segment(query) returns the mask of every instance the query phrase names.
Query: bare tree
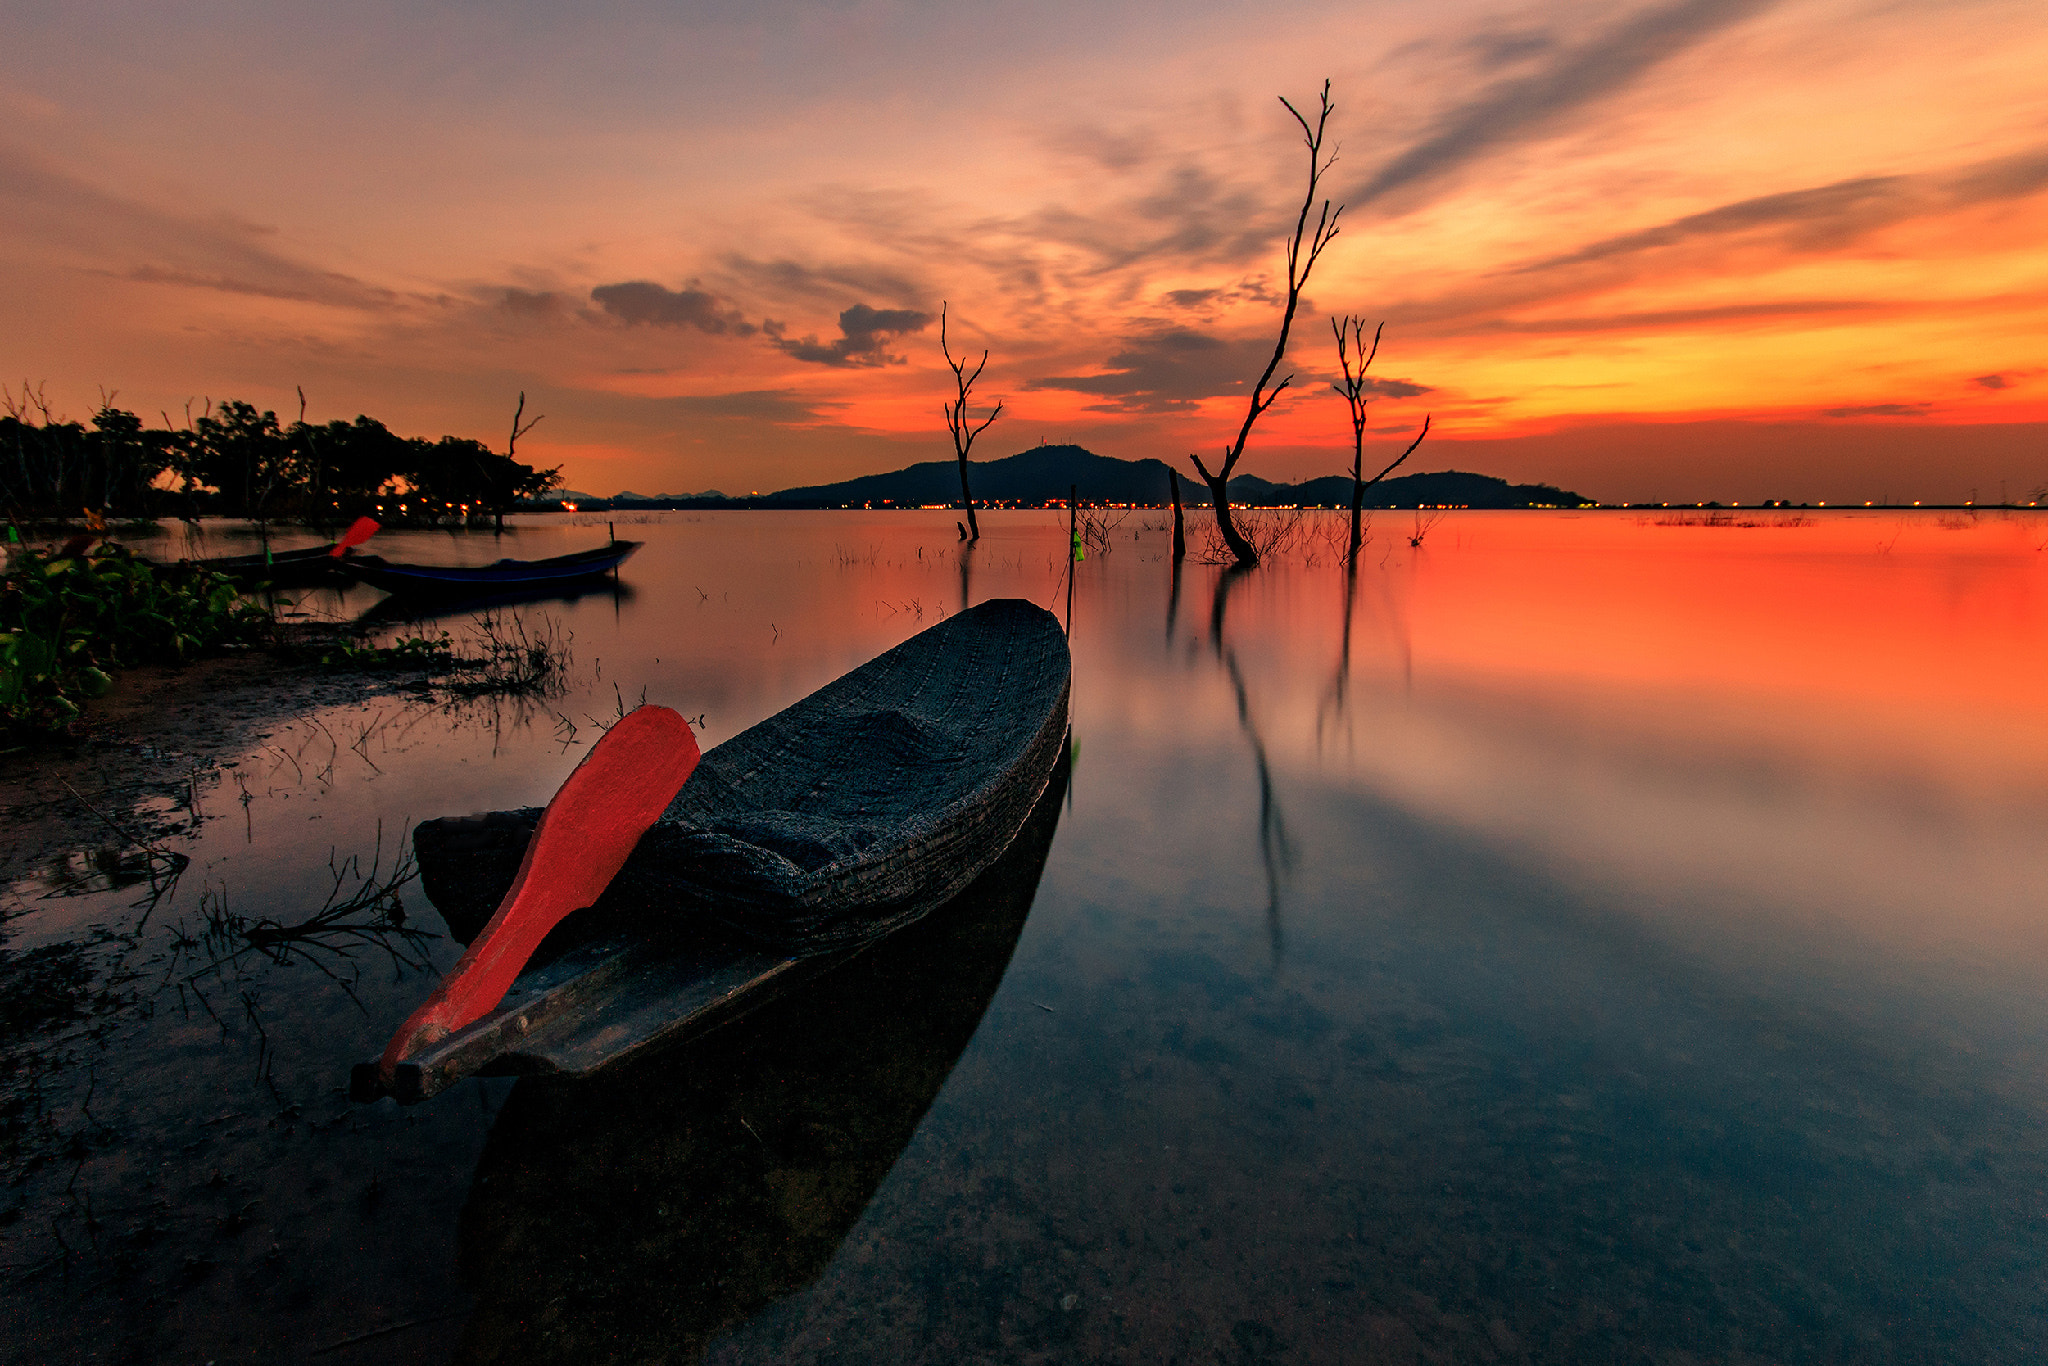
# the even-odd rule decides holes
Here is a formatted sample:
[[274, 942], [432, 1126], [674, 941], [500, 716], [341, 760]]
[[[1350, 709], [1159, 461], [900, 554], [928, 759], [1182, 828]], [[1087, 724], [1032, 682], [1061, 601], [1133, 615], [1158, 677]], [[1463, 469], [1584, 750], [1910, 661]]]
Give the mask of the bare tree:
[[545, 414], [539, 414], [532, 420], [521, 423], [526, 395], [520, 390], [508, 440], [507, 459], [516, 459], [516, 441], [544, 419]]
[[1320, 97], [1318, 117], [1313, 126], [1285, 97], [1279, 100], [1301, 128], [1309, 155], [1309, 174], [1305, 196], [1286, 249], [1287, 287], [1284, 309], [1275, 350], [1252, 393], [1245, 416], [1234, 442], [1225, 449], [1219, 470], [1213, 475], [1197, 454], [1190, 457], [1211, 492], [1218, 528], [1237, 563], [1247, 567], [1257, 564], [1259, 553], [1232, 522], [1226, 486], [1244, 451], [1255, 422], [1293, 381], [1291, 373], [1274, 384], [1273, 377], [1284, 359], [1293, 320], [1316, 260], [1338, 233], [1338, 220], [1343, 208], [1324, 199], [1312, 230], [1309, 221], [1321, 180], [1334, 162], [1334, 153], [1326, 158], [1323, 152], [1326, 124], [1333, 110], [1330, 98], [1330, 83], [1326, 79]]
[[946, 305], [942, 303], [941, 328], [941, 350], [956, 380], [956, 399], [943, 407], [957, 458], [967, 525], [964, 538], [970, 545], [978, 542], [979, 534], [975, 505], [969, 485], [968, 470], [969, 455], [973, 442], [1003, 411], [1003, 403], [1000, 399], [979, 425], [973, 423], [969, 413], [970, 391], [989, 361], [987, 349], [970, 374], [966, 368], [967, 354], [957, 360], [952, 357], [946, 338]]
[[[545, 414], [537, 414], [535, 418], [522, 423], [526, 394], [520, 390], [511, 426], [506, 457], [508, 461], [516, 460], [516, 441], [544, 419]], [[504, 510], [500, 505], [495, 511], [495, 529], [502, 533]]]
[[[1430, 418], [1426, 416], [1421, 432], [1400, 456], [1369, 480], [1362, 477], [1363, 443], [1369, 403], [1367, 369], [1376, 355], [1384, 324], [1377, 326], [1369, 350], [1363, 339], [1361, 318], [1351, 315], [1331, 321], [1344, 380], [1332, 383], [1332, 388], [1346, 399], [1354, 434], [1353, 488], [1350, 511], [1349, 556], [1354, 562], [1362, 543], [1361, 516], [1365, 489], [1379, 482], [1405, 461], [1419, 446], [1429, 430]], [[1356, 371], [1352, 368], [1350, 356], [1354, 350], [1361, 356]]]

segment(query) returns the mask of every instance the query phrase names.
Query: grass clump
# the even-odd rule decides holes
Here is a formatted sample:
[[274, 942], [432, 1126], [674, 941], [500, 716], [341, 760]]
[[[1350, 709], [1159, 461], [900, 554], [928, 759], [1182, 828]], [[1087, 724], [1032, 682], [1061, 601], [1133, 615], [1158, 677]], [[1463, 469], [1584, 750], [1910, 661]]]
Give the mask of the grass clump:
[[375, 672], [423, 670], [432, 671], [448, 669], [454, 662], [454, 651], [449, 633], [444, 631], [434, 638], [426, 635], [401, 637], [386, 645], [377, 645], [368, 641], [337, 640], [317, 658], [322, 666]]
[[323, 647], [317, 658], [322, 667], [370, 672], [417, 672], [427, 675], [434, 685], [457, 697], [502, 696], [554, 696], [560, 693], [573, 658], [570, 635], [548, 616], [531, 623], [515, 615], [485, 612], [473, 618], [464, 637], [458, 641], [448, 632], [401, 636], [384, 645], [367, 640], [335, 640]]

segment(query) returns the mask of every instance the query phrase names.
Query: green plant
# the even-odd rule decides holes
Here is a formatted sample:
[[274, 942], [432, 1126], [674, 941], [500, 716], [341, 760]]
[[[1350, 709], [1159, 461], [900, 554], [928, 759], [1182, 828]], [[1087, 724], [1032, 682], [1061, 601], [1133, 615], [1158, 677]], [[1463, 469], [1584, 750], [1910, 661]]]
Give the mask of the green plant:
[[88, 556], [66, 556], [36, 549], [19, 552], [0, 581], [0, 726], [11, 739], [24, 734], [75, 731], [82, 700], [103, 695], [112, 684], [112, 671], [135, 664], [183, 661], [222, 645], [258, 642], [270, 631], [268, 613], [244, 599], [228, 578], [194, 566], [160, 566], [138, 558], [119, 545], [104, 544]]

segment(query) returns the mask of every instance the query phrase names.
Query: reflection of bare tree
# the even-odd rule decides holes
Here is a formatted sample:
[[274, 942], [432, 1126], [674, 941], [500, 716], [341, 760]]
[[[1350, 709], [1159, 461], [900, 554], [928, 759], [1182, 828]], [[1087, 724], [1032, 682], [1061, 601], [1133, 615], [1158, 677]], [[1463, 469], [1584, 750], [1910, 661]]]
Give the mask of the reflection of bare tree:
[[1170, 590], [1166, 621], [1166, 641], [1170, 647], [1174, 637], [1180, 601], [1182, 578], [1182, 556], [1177, 555], [1172, 559], [1170, 575]]
[[1277, 966], [1283, 951], [1283, 931], [1281, 913], [1281, 888], [1292, 867], [1292, 850], [1275, 793], [1265, 747], [1251, 712], [1248, 695], [1234, 650], [1225, 652], [1224, 661], [1235, 690], [1240, 723], [1251, 745], [1258, 776], [1260, 800], [1259, 827], [1260, 852], [1268, 887], [1267, 919], [1273, 963]]
[[1346, 719], [1348, 703], [1348, 688], [1357, 579], [1357, 563], [1355, 554], [1347, 559], [1340, 639], [1340, 650], [1331, 690], [1317, 711], [1317, 742], [1320, 750], [1324, 736], [1326, 720], [1331, 719], [1341, 722]]
[[1235, 692], [1240, 725], [1250, 743], [1257, 773], [1260, 799], [1259, 824], [1260, 853], [1268, 888], [1267, 918], [1273, 963], [1278, 966], [1284, 945], [1281, 905], [1281, 891], [1292, 866], [1292, 849], [1277, 799], [1265, 746], [1251, 707], [1249, 694], [1234, 650], [1226, 649], [1223, 643], [1229, 597], [1237, 582], [1251, 571], [1244, 566], [1233, 566], [1219, 575], [1211, 610], [1210, 635], [1212, 649], [1225, 668]]
[[1230, 566], [1220, 575], [1213, 595], [1209, 634], [1212, 651], [1220, 660], [1223, 654], [1223, 631], [1229, 598], [1237, 583], [1249, 573], [1249, 569], [1243, 566]]

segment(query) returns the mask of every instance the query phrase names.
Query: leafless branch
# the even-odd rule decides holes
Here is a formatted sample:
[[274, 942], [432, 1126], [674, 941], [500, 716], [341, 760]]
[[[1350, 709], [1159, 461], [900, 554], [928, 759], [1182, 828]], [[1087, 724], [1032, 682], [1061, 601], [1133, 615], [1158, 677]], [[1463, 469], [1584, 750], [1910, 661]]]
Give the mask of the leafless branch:
[[544, 419], [545, 414], [539, 414], [533, 419], [521, 424], [526, 395], [520, 391], [508, 441], [507, 458], [514, 458], [517, 440]]
[[970, 491], [967, 466], [973, 441], [1002, 413], [1004, 405], [1001, 399], [981, 422], [974, 424], [969, 411], [970, 391], [988, 363], [987, 349], [970, 373], [967, 369], [967, 354], [958, 359], [952, 357], [946, 335], [947, 305], [942, 303], [941, 326], [942, 353], [955, 377], [956, 399], [942, 406], [955, 450], [961, 481], [963, 505], [967, 514], [968, 544], [978, 543], [979, 533], [974, 501]]
[[1342, 207], [1325, 198], [1316, 206], [1322, 179], [1335, 162], [1334, 149], [1325, 155], [1327, 123], [1334, 110], [1330, 97], [1330, 82], [1326, 80], [1320, 93], [1317, 116], [1313, 123], [1284, 96], [1279, 100], [1300, 127], [1308, 153], [1309, 171], [1305, 195], [1286, 245], [1287, 291], [1275, 349], [1254, 387], [1236, 438], [1224, 451], [1218, 471], [1212, 473], [1198, 455], [1190, 455], [1196, 468], [1211, 489], [1219, 530], [1240, 564], [1253, 565], [1258, 559], [1257, 549], [1238, 532], [1231, 517], [1226, 486], [1245, 450], [1254, 425], [1292, 383], [1292, 374], [1273, 379], [1284, 361], [1294, 319], [1315, 263], [1338, 234]]

